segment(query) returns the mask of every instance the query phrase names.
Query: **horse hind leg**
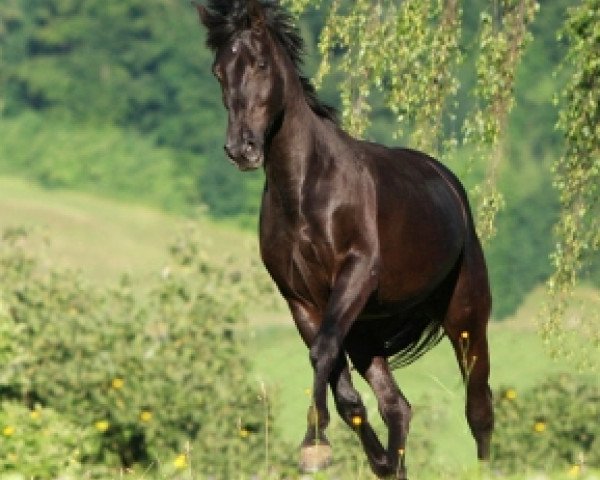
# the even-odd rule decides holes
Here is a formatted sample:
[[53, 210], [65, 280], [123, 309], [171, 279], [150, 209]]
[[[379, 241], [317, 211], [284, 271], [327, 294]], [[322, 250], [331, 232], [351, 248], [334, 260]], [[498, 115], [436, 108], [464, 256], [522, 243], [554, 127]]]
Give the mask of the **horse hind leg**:
[[485, 334], [471, 333], [467, 326], [459, 335], [453, 334], [451, 338], [460, 366], [466, 386], [466, 418], [477, 445], [477, 455], [479, 459], [485, 461], [489, 460], [491, 435], [493, 428], [493, 411], [491, 390], [488, 383], [489, 371], [489, 361], [487, 341]]
[[477, 256], [475, 262], [463, 264], [448, 310], [444, 326], [445, 331], [453, 346], [466, 387], [466, 418], [477, 445], [477, 455], [480, 460], [489, 461], [490, 443], [494, 422], [491, 390], [488, 382], [490, 370], [489, 352], [487, 337], [487, 325], [490, 313], [491, 301], [485, 267], [481, 256]]

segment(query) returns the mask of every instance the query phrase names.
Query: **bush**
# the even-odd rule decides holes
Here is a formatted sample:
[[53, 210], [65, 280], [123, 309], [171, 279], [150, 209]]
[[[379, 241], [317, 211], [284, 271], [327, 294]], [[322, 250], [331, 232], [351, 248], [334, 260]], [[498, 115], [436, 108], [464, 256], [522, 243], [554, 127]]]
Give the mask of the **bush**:
[[[23, 230], [5, 231], [0, 244], [0, 359], [4, 366], [0, 380], [1, 422], [16, 429], [13, 441], [35, 437], [36, 425], [30, 421], [34, 411], [48, 412], [52, 426], [64, 426], [64, 434], [49, 441], [40, 436], [30, 448], [39, 451], [39, 468], [35, 470], [17, 460], [4, 468], [36, 478], [54, 478], [79, 446], [78, 463], [87, 468], [99, 465], [114, 468], [160, 466], [161, 470], [183, 470], [192, 464], [195, 473], [221, 478], [260, 471], [264, 466], [266, 429], [271, 413], [264, 394], [247, 374], [250, 368], [244, 345], [244, 322], [240, 306], [243, 289], [230, 288], [231, 277], [199, 257], [196, 241], [189, 235], [172, 248], [169, 265], [148, 293], [136, 294], [130, 280], [124, 278], [117, 287], [110, 289], [93, 288], [75, 273], [54, 271], [29, 252], [36, 245]], [[246, 272], [235, 281], [247, 284]]]
[[493, 440], [493, 467], [511, 473], [522, 473], [528, 470], [549, 471], [564, 470], [577, 466], [600, 467], [600, 388], [597, 383], [588, 383], [574, 376], [564, 374], [548, 380], [525, 392], [518, 392], [508, 387], [496, 393], [496, 424]]
[[21, 478], [35, 479], [40, 478], [55, 478], [60, 475], [65, 479], [69, 478], [106, 479], [109, 472], [102, 466], [84, 466], [80, 460], [86, 457], [90, 451], [97, 450], [99, 439], [92, 428], [78, 425], [51, 409], [38, 406], [30, 409], [17, 402], [3, 402], [0, 406], [0, 472], [19, 472]]

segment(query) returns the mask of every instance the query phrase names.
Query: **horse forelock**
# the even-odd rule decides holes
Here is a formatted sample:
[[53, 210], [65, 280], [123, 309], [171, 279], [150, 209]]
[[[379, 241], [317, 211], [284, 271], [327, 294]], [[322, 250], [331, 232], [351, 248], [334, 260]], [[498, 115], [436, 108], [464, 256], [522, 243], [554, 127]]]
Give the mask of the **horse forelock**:
[[[337, 116], [334, 108], [320, 101], [317, 96], [315, 89], [308, 78], [303, 75], [301, 69], [304, 50], [304, 42], [294, 22], [293, 17], [274, 0], [259, 0], [258, 2], [263, 9], [266, 27], [282, 47], [292, 62], [302, 85], [307, 102], [313, 111], [318, 115], [337, 122]], [[248, 0], [209, 0], [207, 4], [208, 14], [206, 20], [207, 33], [206, 44], [211, 50], [216, 51], [222, 46], [230, 42], [235, 36], [251, 27], [250, 15], [248, 9]]]

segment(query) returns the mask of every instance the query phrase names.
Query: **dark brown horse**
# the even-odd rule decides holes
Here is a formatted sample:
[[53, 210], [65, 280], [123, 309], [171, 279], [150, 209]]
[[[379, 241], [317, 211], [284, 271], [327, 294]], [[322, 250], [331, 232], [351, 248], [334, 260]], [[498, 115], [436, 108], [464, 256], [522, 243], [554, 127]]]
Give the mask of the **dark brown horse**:
[[[412, 409], [392, 377], [389, 360], [406, 365], [447, 334], [455, 349], [466, 384], [466, 416], [477, 445], [479, 459], [487, 459], [493, 423], [486, 330], [491, 304], [486, 266], [464, 190], [457, 178], [444, 166], [423, 153], [399, 148], [390, 148], [352, 138], [340, 128], [331, 109], [319, 102], [311, 85], [300, 72], [302, 40], [289, 15], [272, 0], [209, 0], [208, 6], [196, 5], [202, 22], [207, 27], [207, 45], [216, 52], [213, 71], [220, 84], [228, 119], [225, 151], [240, 171], [264, 167], [266, 178], [260, 218], [260, 245], [263, 261], [289, 307], [299, 331], [310, 352], [314, 373], [313, 404], [309, 409], [307, 431], [301, 446], [301, 468], [311, 472], [329, 464], [332, 450], [324, 433], [329, 421], [326, 398], [329, 383], [340, 415], [358, 434], [372, 468], [377, 475], [405, 479], [404, 451]], [[387, 448], [383, 447], [367, 420], [366, 410], [352, 382], [347, 357], [373, 390], [388, 431]]]

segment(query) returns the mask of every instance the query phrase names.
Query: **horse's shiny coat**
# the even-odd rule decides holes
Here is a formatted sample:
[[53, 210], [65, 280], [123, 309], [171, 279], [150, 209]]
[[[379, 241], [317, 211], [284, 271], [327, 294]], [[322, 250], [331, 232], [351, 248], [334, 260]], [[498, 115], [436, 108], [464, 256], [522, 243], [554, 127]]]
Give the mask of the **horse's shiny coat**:
[[[477, 443], [479, 459], [488, 459], [493, 419], [488, 383], [489, 365], [486, 329], [491, 303], [485, 262], [463, 187], [446, 167], [423, 153], [353, 139], [338, 126], [331, 109], [318, 101], [310, 84], [299, 72], [301, 40], [288, 15], [274, 2], [210, 0], [208, 7], [196, 6], [208, 33], [207, 45], [216, 52], [213, 71], [221, 85], [228, 121], [225, 151], [241, 171], [263, 166], [266, 178], [260, 218], [260, 245], [262, 260], [289, 306], [299, 331], [309, 350], [314, 372], [314, 402], [309, 411], [307, 432], [302, 443], [302, 468], [313, 471], [326, 465], [331, 458], [325, 431], [329, 420], [325, 388], [330, 384], [339, 414], [357, 432], [374, 473], [405, 479], [404, 454], [411, 407], [398, 388], [389, 368], [389, 357], [399, 364], [409, 363], [446, 334], [453, 344], [467, 387], [466, 417]], [[369, 424], [363, 403], [351, 380], [347, 357], [372, 387], [388, 430], [387, 448], [382, 445]], [[314, 455], [315, 445], [322, 445], [321, 455]]]

